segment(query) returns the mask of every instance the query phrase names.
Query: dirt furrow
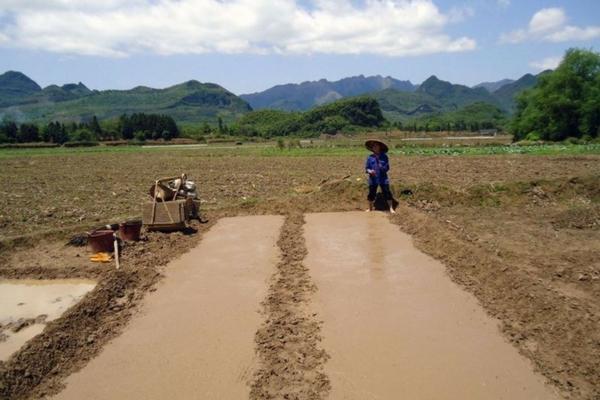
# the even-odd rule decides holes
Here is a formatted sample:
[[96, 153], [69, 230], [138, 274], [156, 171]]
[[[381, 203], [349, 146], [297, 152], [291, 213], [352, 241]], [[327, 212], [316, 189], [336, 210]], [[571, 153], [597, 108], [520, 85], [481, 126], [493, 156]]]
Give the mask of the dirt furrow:
[[330, 381], [323, 371], [324, 364], [329, 356], [320, 346], [320, 337], [321, 324], [310, 306], [312, 294], [317, 290], [310, 278], [308, 269], [302, 264], [307, 252], [303, 235], [304, 216], [300, 213], [292, 213], [286, 217], [278, 242], [281, 253], [281, 259], [273, 276], [267, 297], [263, 303], [265, 319], [263, 324], [256, 334], [256, 349], [260, 364], [251, 386], [250, 399], [271, 399], [275, 398], [296, 399], [321, 399], [326, 397], [330, 389]]
[[391, 220], [414, 238], [416, 247], [444, 263], [450, 277], [478, 299], [490, 315], [501, 320], [503, 333], [521, 353], [532, 360], [538, 372], [544, 375], [566, 398], [589, 399], [600, 399], [600, 392], [598, 385], [599, 369], [597, 324], [598, 318], [590, 307], [581, 300], [564, 296], [518, 265], [489, 252], [475, 240], [453, 230], [426, 214], [403, 205]]

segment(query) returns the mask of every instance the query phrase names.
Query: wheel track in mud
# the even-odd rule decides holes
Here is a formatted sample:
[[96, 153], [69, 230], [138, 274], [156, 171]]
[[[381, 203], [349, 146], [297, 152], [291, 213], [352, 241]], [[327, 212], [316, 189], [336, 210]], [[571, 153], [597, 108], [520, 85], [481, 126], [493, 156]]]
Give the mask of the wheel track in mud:
[[251, 384], [250, 400], [279, 398], [292, 399], [321, 399], [326, 397], [330, 389], [330, 381], [323, 371], [324, 365], [328, 358], [327, 353], [319, 346], [321, 339], [321, 323], [310, 307], [311, 296], [317, 289], [309, 275], [309, 270], [302, 264], [307, 252], [303, 234], [304, 216], [298, 212], [287, 215], [277, 243], [281, 253], [281, 258], [272, 277], [267, 297], [262, 305], [265, 320], [255, 335], [256, 349], [259, 360], [259, 367]]

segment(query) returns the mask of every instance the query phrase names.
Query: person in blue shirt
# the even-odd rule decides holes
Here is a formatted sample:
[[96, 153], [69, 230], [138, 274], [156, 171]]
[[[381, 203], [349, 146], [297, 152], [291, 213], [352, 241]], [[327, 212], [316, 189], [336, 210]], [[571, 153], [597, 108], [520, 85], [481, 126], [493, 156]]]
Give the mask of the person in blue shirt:
[[365, 211], [369, 212], [373, 210], [378, 187], [381, 187], [382, 193], [388, 204], [390, 213], [396, 214], [393, 205], [393, 198], [389, 186], [388, 172], [390, 168], [387, 154], [388, 148], [386, 144], [377, 140], [368, 140], [365, 144], [366, 148], [373, 152], [368, 157], [365, 164], [365, 171], [368, 175], [369, 190], [368, 195], [369, 208]]

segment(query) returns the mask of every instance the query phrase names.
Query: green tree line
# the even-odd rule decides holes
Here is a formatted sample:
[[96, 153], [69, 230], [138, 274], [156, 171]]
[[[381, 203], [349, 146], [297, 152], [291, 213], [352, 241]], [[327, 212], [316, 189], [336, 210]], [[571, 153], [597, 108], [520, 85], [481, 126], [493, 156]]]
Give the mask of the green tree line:
[[62, 144], [69, 142], [92, 142], [123, 139], [128, 140], [134, 139], [138, 140], [159, 139], [169, 140], [180, 136], [180, 130], [171, 116], [138, 113], [130, 116], [124, 114], [116, 121], [108, 121], [102, 126], [95, 115], [89, 122], [76, 123], [74, 122], [66, 123], [54, 121], [44, 125], [40, 125], [29, 123], [23, 123], [19, 124], [5, 118], [0, 124], [0, 143], [25, 143], [42, 142]]
[[426, 131], [449, 131], [462, 132], [466, 131], [477, 132], [481, 130], [503, 130], [508, 121], [506, 114], [496, 106], [487, 103], [477, 102], [466, 106], [456, 111], [440, 114], [412, 119], [403, 123], [399, 121], [392, 124], [393, 127], [397, 129], [411, 132]]

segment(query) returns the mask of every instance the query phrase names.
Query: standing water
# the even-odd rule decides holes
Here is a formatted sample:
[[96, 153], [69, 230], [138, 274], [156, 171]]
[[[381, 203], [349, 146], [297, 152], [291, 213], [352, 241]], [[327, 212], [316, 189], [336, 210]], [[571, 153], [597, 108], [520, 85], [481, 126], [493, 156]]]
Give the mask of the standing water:
[[95, 287], [95, 282], [88, 280], [0, 280], [0, 360], [5, 361], [15, 352], [21, 348], [27, 341], [42, 332], [47, 322], [57, 319], [70, 307], [82, 299], [84, 295]]

